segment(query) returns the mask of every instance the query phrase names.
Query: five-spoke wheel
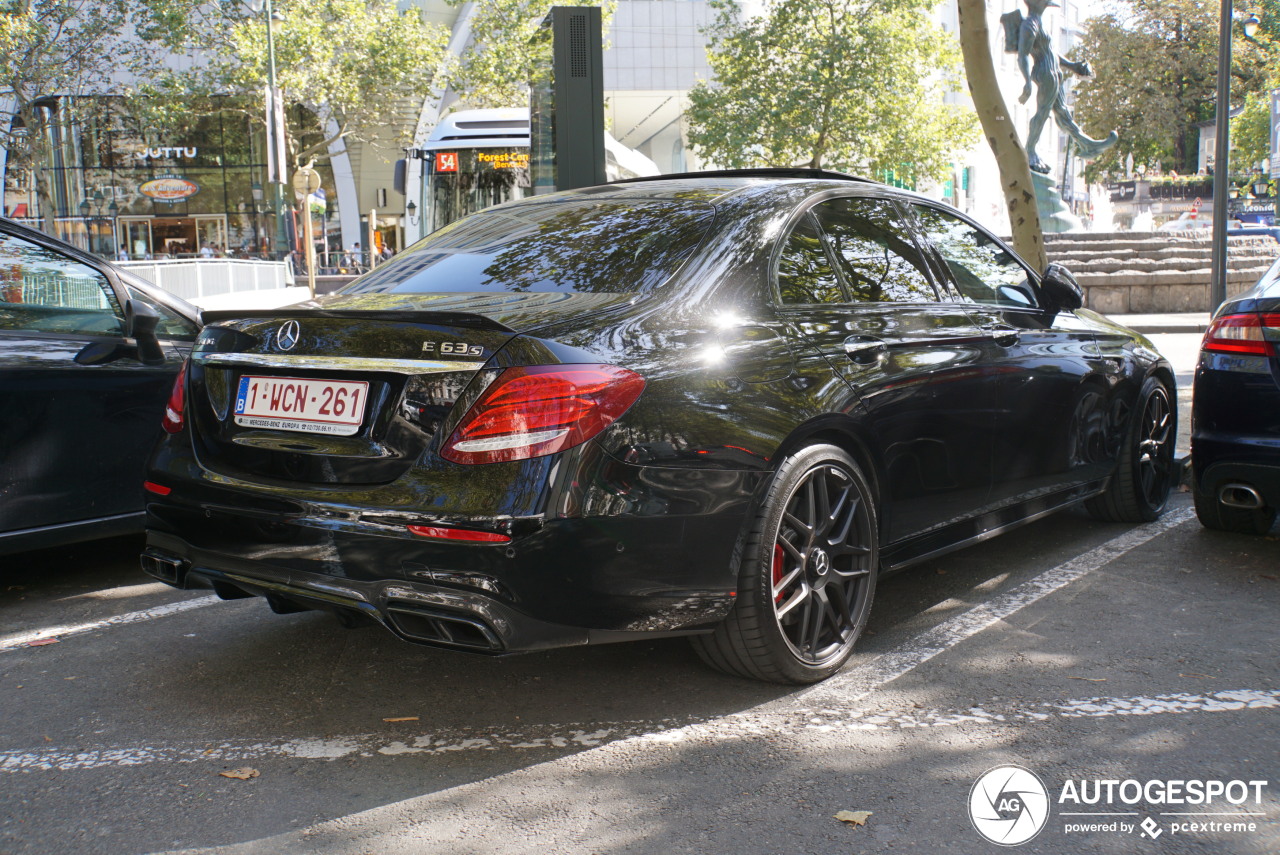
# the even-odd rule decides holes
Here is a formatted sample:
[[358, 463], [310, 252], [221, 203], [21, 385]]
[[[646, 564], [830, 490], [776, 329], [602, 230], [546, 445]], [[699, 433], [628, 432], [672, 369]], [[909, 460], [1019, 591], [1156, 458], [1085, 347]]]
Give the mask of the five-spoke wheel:
[[1106, 521], [1129, 522], [1144, 522], [1156, 519], [1166, 506], [1170, 492], [1176, 480], [1174, 458], [1176, 430], [1176, 413], [1169, 390], [1163, 381], [1154, 376], [1145, 379], [1132, 412], [1134, 416], [1128, 427], [1117, 468], [1106, 491], [1087, 502], [1086, 506], [1093, 516]]
[[787, 458], [778, 469], [766, 499], [755, 519], [746, 543], [737, 602], [728, 619], [711, 635], [695, 639], [695, 646], [706, 661], [726, 672], [778, 682], [809, 683], [828, 677], [847, 660], [865, 624], [873, 597], [878, 557], [876, 511], [869, 485], [854, 460], [839, 447], [819, 443], [804, 448]]

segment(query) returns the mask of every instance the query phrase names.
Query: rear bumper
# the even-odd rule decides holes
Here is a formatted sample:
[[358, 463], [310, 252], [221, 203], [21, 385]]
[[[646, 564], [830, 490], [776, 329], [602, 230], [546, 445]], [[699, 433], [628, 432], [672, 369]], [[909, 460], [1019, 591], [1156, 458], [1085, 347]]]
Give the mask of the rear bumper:
[[558, 625], [534, 619], [493, 598], [419, 583], [396, 581], [360, 581], [282, 570], [261, 562], [239, 562], [225, 556], [190, 547], [179, 539], [152, 532], [141, 560], [143, 570], [159, 580], [182, 589], [209, 588], [226, 600], [250, 596], [263, 597], [278, 614], [314, 609], [332, 612], [347, 622], [374, 621], [408, 642], [493, 654], [577, 645], [609, 640], [612, 634], [580, 628]]
[[1192, 460], [1196, 488], [1201, 494], [1216, 497], [1225, 486], [1236, 484], [1248, 486], [1259, 493], [1265, 505], [1280, 509], [1280, 438], [1268, 436], [1228, 435], [1219, 433], [1208, 435], [1200, 434], [1193, 437]]

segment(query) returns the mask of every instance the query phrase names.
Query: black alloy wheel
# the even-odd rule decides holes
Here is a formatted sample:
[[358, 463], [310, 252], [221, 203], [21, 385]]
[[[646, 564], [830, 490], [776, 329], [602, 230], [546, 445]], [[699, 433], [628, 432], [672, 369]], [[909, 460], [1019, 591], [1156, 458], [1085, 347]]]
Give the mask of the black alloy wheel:
[[1117, 469], [1106, 491], [1087, 502], [1086, 507], [1094, 517], [1105, 521], [1128, 522], [1145, 522], [1154, 520], [1163, 512], [1175, 480], [1174, 459], [1177, 415], [1168, 387], [1154, 375], [1144, 382], [1133, 412], [1137, 415], [1130, 424]]
[[842, 449], [826, 444], [806, 447], [783, 461], [747, 539], [736, 607], [714, 634], [693, 639], [696, 649], [713, 667], [741, 676], [783, 683], [809, 683], [824, 679], [845, 664], [867, 619], [873, 597], [878, 559], [877, 519], [870, 489], [857, 464]]

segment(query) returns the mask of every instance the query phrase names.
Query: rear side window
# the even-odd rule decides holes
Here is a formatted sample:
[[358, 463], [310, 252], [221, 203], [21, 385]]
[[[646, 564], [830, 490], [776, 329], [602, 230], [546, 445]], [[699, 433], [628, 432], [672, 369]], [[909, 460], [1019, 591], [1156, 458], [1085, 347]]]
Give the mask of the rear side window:
[[433, 233], [390, 261], [351, 283], [342, 293], [524, 292], [529, 293], [640, 293], [651, 291], [671, 277], [694, 252], [713, 221], [715, 209], [701, 203], [630, 200], [623, 202], [572, 199], [497, 208], [472, 215]]
[[936, 302], [938, 297], [927, 272], [927, 264], [910, 238], [904, 215], [893, 203], [882, 200], [854, 198], [839, 198], [820, 203], [813, 210], [827, 239], [834, 260], [854, 302], [901, 302], [905, 303]]
[[784, 304], [801, 305], [843, 303], [847, 301], [823, 248], [821, 236], [810, 214], [805, 214], [792, 230], [782, 248], [779, 259], [777, 276], [781, 298]]
[[110, 285], [99, 271], [56, 251], [12, 235], [0, 234], [0, 330], [87, 335], [119, 335], [123, 329], [122, 314]]

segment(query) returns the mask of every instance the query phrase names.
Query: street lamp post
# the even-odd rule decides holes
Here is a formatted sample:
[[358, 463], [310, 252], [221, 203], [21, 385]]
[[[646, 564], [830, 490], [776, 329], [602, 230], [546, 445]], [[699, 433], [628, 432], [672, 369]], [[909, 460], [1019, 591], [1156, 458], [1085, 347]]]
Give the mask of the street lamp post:
[[114, 237], [114, 221], [119, 209], [113, 197], [109, 208], [105, 204], [106, 200], [101, 189], [97, 189], [92, 196], [86, 196], [79, 206], [85, 227], [86, 237], [86, 247], [89, 252], [106, 255], [101, 251], [102, 245], [100, 240], [95, 250], [95, 239], [98, 235], [98, 224], [105, 219], [103, 215], [105, 209], [110, 215], [113, 225], [113, 239]]
[[[1211, 257], [1210, 312], [1215, 311], [1227, 298], [1227, 227], [1230, 162], [1230, 139], [1229, 132], [1230, 110], [1230, 69], [1231, 65], [1233, 12], [1231, 0], [1220, 0], [1220, 41], [1219, 45], [1215, 140], [1215, 162], [1213, 188], [1213, 219]], [[1252, 38], [1260, 23], [1255, 14], [1242, 22], [1245, 37]]]
[[246, 0], [247, 5], [255, 13], [264, 12], [267, 31], [268, 82], [266, 95], [267, 125], [268, 182], [270, 191], [270, 208], [275, 219], [275, 250], [282, 255], [288, 250], [285, 214], [286, 209], [284, 183], [286, 173], [284, 144], [285, 130], [284, 117], [277, 85], [274, 43], [274, 21], [283, 20], [283, 16], [273, 11], [272, 0]]
[[253, 248], [252, 252], [256, 255], [262, 251], [262, 241], [259, 226], [259, 219], [261, 215], [263, 207], [263, 189], [260, 183], [256, 181], [251, 184], [251, 194], [253, 202]]

